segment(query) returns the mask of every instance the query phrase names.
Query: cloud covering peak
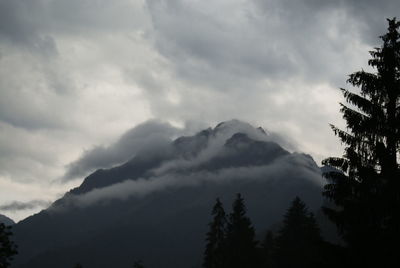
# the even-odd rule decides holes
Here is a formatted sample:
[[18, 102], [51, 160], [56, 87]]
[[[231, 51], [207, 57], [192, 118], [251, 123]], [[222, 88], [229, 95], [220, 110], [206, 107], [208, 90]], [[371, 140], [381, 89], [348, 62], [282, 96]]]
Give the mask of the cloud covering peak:
[[130, 129], [121, 136], [118, 140], [107, 146], [96, 146], [93, 148], [84, 152], [81, 157], [68, 165], [64, 180], [82, 177], [87, 175], [88, 173], [100, 168], [110, 168], [116, 165], [121, 164], [129, 160], [139, 153], [144, 154], [150, 153], [155, 150], [158, 150], [166, 146], [175, 137], [182, 133], [184, 130], [174, 127], [168, 123], [155, 120], [151, 120], [140, 124]]
[[[151, 121], [138, 126], [122, 136], [112, 148], [113, 156], [109, 159], [107, 154], [94, 150], [89, 154], [84, 155], [74, 163], [85, 163], [92, 157], [99, 153], [103, 160], [103, 167], [110, 166], [110, 160], [114, 163], [116, 153], [120, 160], [127, 156], [128, 160], [123, 160], [124, 164], [108, 169], [101, 169], [86, 177], [82, 185], [67, 194], [64, 202], [86, 206], [109, 200], [125, 200], [132, 197], [139, 198], [155, 193], [166, 191], [174, 191], [187, 187], [201, 188], [207, 185], [265, 183], [269, 180], [285, 184], [285, 180], [291, 180], [296, 176], [306, 180], [310, 183], [320, 187], [323, 183], [320, 170], [311, 157], [303, 154], [289, 152], [281, 147], [275, 140], [278, 136], [271, 135], [260, 128], [256, 128], [247, 123], [237, 120], [231, 120], [217, 124], [216, 127], [203, 130], [192, 136], [182, 136], [172, 141], [170, 137], [178, 132], [168, 124]], [[163, 134], [156, 131], [170, 130]], [[142, 146], [138, 151], [138, 143]]]

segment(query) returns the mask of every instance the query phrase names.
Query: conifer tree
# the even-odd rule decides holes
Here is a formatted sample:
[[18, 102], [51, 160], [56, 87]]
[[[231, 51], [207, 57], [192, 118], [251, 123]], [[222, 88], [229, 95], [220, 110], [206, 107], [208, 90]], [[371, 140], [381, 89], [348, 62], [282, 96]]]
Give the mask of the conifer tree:
[[320, 231], [313, 214], [309, 212], [304, 202], [303, 203], [299, 197], [296, 197], [287, 211], [284, 217], [283, 225], [278, 234], [276, 241], [275, 256], [278, 267], [316, 267], [321, 264], [321, 261], [319, 251], [321, 247], [322, 239], [320, 235]]
[[374, 265], [381, 267], [393, 263], [400, 264], [399, 260], [395, 256], [397, 255], [396, 248], [400, 238], [400, 183], [399, 160], [400, 132], [400, 35], [398, 30], [400, 23], [395, 19], [388, 19], [388, 32], [380, 38], [384, 44], [370, 52], [371, 58], [368, 63], [376, 72], [371, 73], [361, 70], [350, 75], [348, 81], [353, 86], [359, 88], [359, 92], [355, 93], [345, 89], [341, 89], [347, 104], [341, 104], [341, 111], [346, 122], [347, 130], [342, 130], [332, 125], [333, 130], [345, 146], [344, 156], [340, 158], [330, 157], [322, 163], [337, 168], [340, 172], [329, 172], [324, 174], [329, 183], [325, 186], [324, 195], [336, 204], [336, 208], [325, 208], [324, 211], [337, 226], [357, 264]]
[[261, 253], [263, 257], [263, 267], [268, 268], [276, 267], [274, 258], [275, 246], [275, 240], [274, 235], [271, 231], [267, 231], [261, 246], [262, 246], [262, 251]]
[[209, 225], [210, 229], [207, 235], [206, 241], [207, 241], [206, 247], [204, 255], [203, 268], [221, 268], [226, 267], [225, 254], [225, 240], [226, 226], [227, 222], [226, 219], [226, 215], [221, 201], [217, 197], [216, 202], [213, 208], [212, 212], [213, 218]]
[[9, 226], [4, 225], [6, 224], [0, 223], [0, 268], [4, 268], [9, 267], [10, 263], [10, 261], [12, 261], [14, 255], [18, 254], [17, 253], [16, 245], [10, 240], [11, 234], [12, 236], [11, 227]]
[[134, 261], [133, 268], [144, 268], [143, 262], [140, 260], [136, 260], [138, 261]]
[[255, 231], [250, 220], [246, 215], [246, 209], [243, 198], [237, 193], [237, 197], [233, 204], [233, 210], [229, 217], [229, 220], [227, 230], [227, 252], [228, 268], [254, 268], [259, 266], [259, 260], [256, 247], [257, 243], [255, 239]]

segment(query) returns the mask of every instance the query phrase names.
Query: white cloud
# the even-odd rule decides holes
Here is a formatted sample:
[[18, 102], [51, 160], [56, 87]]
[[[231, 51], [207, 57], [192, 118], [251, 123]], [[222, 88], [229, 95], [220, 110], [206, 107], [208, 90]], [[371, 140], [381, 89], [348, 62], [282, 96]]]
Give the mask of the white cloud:
[[172, 139], [184, 134], [184, 130], [176, 128], [169, 124], [160, 122], [155, 120], [152, 120], [138, 125], [124, 133], [117, 141], [106, 147], [102, 146], [97, 146], [92, 149], [87, 151], [77, 160], [69, 164], [63, 180], [67, 180], [79, 177], [83, 177], [99, 168], [110, 168], [113, 166], [124, 163], [134, 157], [138, 153], [147, 154], [153, 151], [162, 149], [173, 140]]
[[[107, 187], [96, 189], [78, 196], [69, 196], [70, 198], [63, 201], [73, 202], [69, 204], [83, 207], [111, 200], [124, 200], [131, 197], [140, 198], [155, 192], [177, 189], [187, 187], [195, 187], [210, 183], [222, 185], [231, 183], [238, 180], [247, 183], [251, 183], [251, 180], [273, 180], [279, 184], [283, 185], [290, 182], [291, 178], [302, 179], [307, 179], [316, 184], [322, 187], [323, 183], [321, 175], [317, 169], [311, 167], [310, 169], [304, 168], [311, 163], [307, 158], [297, 155], [290, 155], [281, 158], [268, 165], [248, 167], [226, 168], [219, 170], [215, 172], [205, 171], [194, 172], [189, 174], [169, 173], [160, 176], [152, 177], [147, 179], [127, 180]], [[57, 210], [57, 206], [52, 208]]]

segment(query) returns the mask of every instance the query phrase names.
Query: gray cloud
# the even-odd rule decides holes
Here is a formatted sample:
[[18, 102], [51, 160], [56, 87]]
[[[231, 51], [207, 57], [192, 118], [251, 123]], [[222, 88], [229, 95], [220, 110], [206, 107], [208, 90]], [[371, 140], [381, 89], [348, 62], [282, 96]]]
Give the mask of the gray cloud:
[[[348, 27], [347, 30], [357, 30], [356, 35], [372, 46], [377, 44], [377, 37], [383, 33], [386, 29], [385, 18], [390, 18], [398, 16], [400, 8], [400, 3], [395, 0], [388, 0], [378, 1], [368, 0], [364, 1], [350, 0], [321, 1], [315, 0], [308, 0], [292, 1], [288, 0], [278, 1], [270, 1], [254, 0], [253, 2], [264, 11], [269, 10], [275, 11], [290, 18], [290, 24], [297, 28], [308, 29], [311, 23], [317, 21], [323, 21], [323, 16], [333, 12], [337, 16], [335, 21], [326, 21], [331, 24], [332, 23], [343, 24], [343, 27]], [[328, 26], [325, 24], [317, 24], [316, 26], [322, 28]], [[346, 30], [340, 33], [346, 35]]]
[[[355, 63], [360, 60], [355, 52], [354, 41], [367, 42], [371, 47], [379, 43], [378, 36], [385, 31], [385, 18], [395, 16], [400, 9], [399, 1], [379, 1], [319, 1], [309, 0], [297, 1], [233, 1], [229, 2], [221, 1], [213, 5], [200, 2], [188, 2], [180, 0], [167, 1], [163, 0], [146, 0], [153, 22], [156, 48], [170, 60], [177, 76], [189, 83], [223, 91], [245, 91], [249, 94], [260, 94], [258, 83], [263, 79], [274, 83], [262, 89], [267, 92], [273, 92], [281, 89], [273, 82], [291, 79], [298, 77], [310, 84], [325, 82], [337, 87], [343, 84], [346, 79], [346, 75], [355, 70], [349, 62]], [[221, 16], [222, 13], [229, 13], [229, 16]], [[361, 61], [357, 68], [362, 67]], [[365, 51], [365, 58], [369, 54]]]
[[[327, 66], [326, 57], [317, 57], [316, 53], [331, 53], [337, 56], [343, 51], [333, 51], [333, 44], [340, 41], [339, 37], [329, 37], [330, 29], [341, 31], [352, 21], [344, 15], [345, 21], [331, 21], [325, 19], [335, 15], [328, 12], [336, 10], [333, 6], [325, 13], [317, 12], [318, 8], [309, 5], [293, 4], [290, 0], [283, 3], [279, 1], [264, 1], [258, 5], [253, 5], [252, 1], [245, 2], [237, 1], [230, 3], [222, 2], [213, 6], [200, 2], [187, 2], [180, 0], [167, 1], [161, 0], [149, 0], [147, 2], [155, 30], [156, 45], [160, 52], [172, 61], [179, 77], [198, 84], [213, 85], [225, 90], [236, 86], [243, 86], [256, 80], [265, 78], [280, 79], [290, 76], [307, 75], [307, 80], [325, 79], [328, 77], [322, 77], [318, 67]], [[228, 12], [231, 16], [220, 16], [220, 12]], [[259, 6], [266, 7], [260, 10]]]
[[[141, 198], [155, 192], [178, 189], [186, 187], [195, 187], [210, 183], [221, 185], [232, 183], [236, 181], [250, 183], [250, 180], [259, 181], [263, 181], [272, 180], [283, 185], [290, 183], [290, 178], [300, 178], [307, 179], [316, 184], [322, 187], [323, 181], [319, 170], [312, 166], [312, 160], [302, 156], [294, 154], [280, 159], [269, 165], [249, 167], [229, 168], [223, 169], [216, 172], [203, 171], [186, 174], [168, 173], [146, 179], [129, 180], [106, 187], [93, 190], [80, 196], [70, 196], [69, 202], [75, 205], [82, 206], [88, 206], [111, 200], [125, 200], [132, 197]], [[304, 165], [300, 170], [298, 164]]]
[[[88, 173], [100, 168], [109, 168], [125, 162], [137, 155], [148, 155], [157, 154], [158, 152], [168, 150], [167, 146], [171, 143], [173, 139], [186, 134], [192, 135], [202, 124], [189, 123], [183, 128], [178, 128], [174, 127], [168, 123], [155, 120], [149, 120], [132, 128], [125, 133], [115, 142], [108, 146], [98, 145], [82, 154], [78, 159], [68, 165], [67, 171], [63, 178], [64, 181], [88, 175]], [[187, 167], [204, 163], [217, 154], [222, 148], [225, 142], [234, 134], [239, 132], [245, 133], [254, 140], [277, 142], [287, 149], [292, 151], [296, 150], [296, 145], [287, 139], [275, 133], [264, 132], [264, 130], [257, 129], [247, 123], [236, 120], [232, 120], [223, 123], [218, 126], [218, 132], [210, 140], [207, 147], [195, 159], [185, 160], [184, 159], [167, 162], [155, 172], [158, 173], [181, 165]]]
[[67, 170], [64, 180], [84, 176], [98, 168], [109, 168], [115, 165], [128, 161], [138, 153], [147, 154], [164, 147], [171, 142], [173, 137], [176, 137], [180, 134], [184, 133], [183, 129], [178, 129], [167, 123], [155, 120], [151, 120], [138, 125], [124, 133], [116, 142], [108, 146], [97, 146], [83, 153], [83, 155], [77, 160], [69, 164]]
[[50, 201], [40, 200], [30, 200], [32, 201], [24, 202], [18, 201], [14, 201], [4, 204], [0, 205], [0, 211], [10, 211], [12, 212], [22, 210], [29, 210], [39, 208], [47, 208], [51, 203]]
[[[238, 11], [233, 10], [240, 4], [235, 0], [233, 5], [220, 3], [215, 6], [211, 6], [205, 3], [197, 2], [188, 3], [178, 0], [171, 1], [149, 0], [147, 3], [155, 30], [156, 44], [157, 49], [173, 63], [179, 77], [201, 85], [213, 85], [225, 90], [234, 85], [243, 86], [253, 80], [266, 76], [278, 77], [282, 78], [296, 70], [296, 63], [288, 56], [287, 52], [274, 44], [278, 36], [265, 32], [258, 28], [260, 21], [256, 21], [247, 13], [252, 6], [247, 3]], [[231, 13], [230, 17], [218, 16], [221, 8], [227, 8], [227, 12]]]

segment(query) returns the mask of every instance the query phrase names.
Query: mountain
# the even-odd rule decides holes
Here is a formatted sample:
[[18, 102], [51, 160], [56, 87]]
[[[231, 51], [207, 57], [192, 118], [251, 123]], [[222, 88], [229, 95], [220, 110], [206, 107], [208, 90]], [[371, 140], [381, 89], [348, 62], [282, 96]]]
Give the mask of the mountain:
[[14, 228], [15, 239], [20, 249], [13, 267], [68, 268], [79, 262], [86, 268], [119, 267], [130, 267], [135, 260], [142, 260], [147, 268], [176, 268], [201, 267], [201, 261], [211, 209], [218, 196], [224, 204], [225, 208], [229, 213], [236, 193], [240, 192], [245, 199], [249, 214], [259, 235], [272, 225], [280, 221], [291, 201], [296, 196], [301, 197], [312, 210], [317, 210], [322, 204], [321, 189], [323, 182], [320, 169], [309, 155], [290, 152], [277, 143], [276, 135], [272, 135], [260, 128], [255, 128], [248, 124], [236, 120], [232, 120], [202, 131], [195, 135], [177, 138], [168, 145], [142, 151], [122, 165], [109, 169], [100, 169], [85, 178], [81, 185], [67, 193], [49, 208], [16, 224]]
[[13, 220], [4, 215], [0, 214], [0, 223], [4, 223], [6, 225], [11, 226], [9, 225], [13, 225], [16, 223]]

